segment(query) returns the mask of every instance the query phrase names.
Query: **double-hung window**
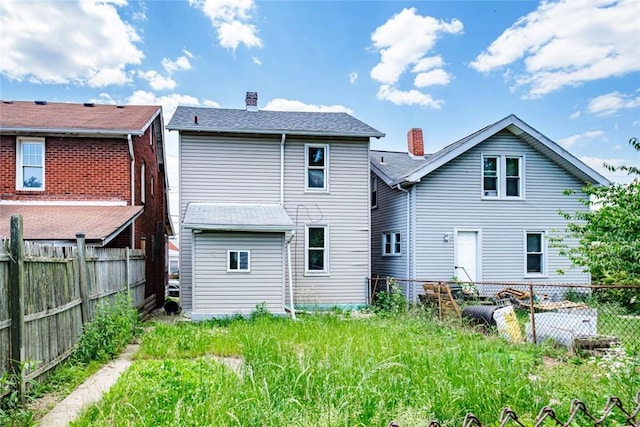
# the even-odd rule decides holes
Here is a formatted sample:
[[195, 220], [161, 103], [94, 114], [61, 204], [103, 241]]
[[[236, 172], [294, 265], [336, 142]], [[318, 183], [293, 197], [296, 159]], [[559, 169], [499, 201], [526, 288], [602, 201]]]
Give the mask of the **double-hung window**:
[[523, 157], [519, 156], [497, 155], [483, 155], [482, 186], [482, 198], [523, 198]]
[[229, 250], [227, 258], [228, 259], [227, 270], [229, 272], [250, 272], [250, 251], [246, 250]]
[[401, 233], [397, 232], [387, 232], [382, 234], [382, 256], [401, 255]]
[[305, 244], [306, 248], [305, 265], [307, 273], [328, 273], [328, 226], [310, 225], [306, 227], [306, 235]]
[[526, 245], [526, 253], [525, 251], [526, 263], [525, 276], [535, 276], [546, 275], [545, 233], [537, 231], [533, 232], [528, 231], [525, 233]]
[[305, 189], [308, 191], [328, 191], [328, 159], [329, 145], [319, 145], [307, 144], [305, 147]]
[[21, 190], [34, 190], [39, 191], [44, 190], [45, 174], [45, 143], [44, 138], [17, 138], [17, 158], [16, 189]]

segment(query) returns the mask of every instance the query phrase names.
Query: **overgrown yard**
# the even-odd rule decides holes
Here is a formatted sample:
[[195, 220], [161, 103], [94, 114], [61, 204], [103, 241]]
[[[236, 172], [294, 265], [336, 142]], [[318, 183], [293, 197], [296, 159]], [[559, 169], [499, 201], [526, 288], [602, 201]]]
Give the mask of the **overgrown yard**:
[[640, 387], [637, 355], [621, 365], [567, 357], [563, 351], [544, 346], [512, 345], [498, 338], [469, 330], [452, 329], [419, 315], [378, 318], [355, 318], [338, 314], [303, 317], [300, 321], [262, 316], [252, 321], [158, 324], [143, 337], [137, 360], [100, 403], [87, 410], [74, 426], [196, 426], [213, 425], [383, 426], [395, 419], [401, 427], [423, 425], [435, 418], [445, 425], [459, 425], [469, 410], [484, 420], [496, 420], [502, 408], [508, 405], [519, 414], [522, 421], [533, 421], [543, 405], [551, 405], [559, 416], [568, 415], [571, 399], [579, 398], [592, 408], [602, 409], [608, 396], [617, 395], [630, 404]]

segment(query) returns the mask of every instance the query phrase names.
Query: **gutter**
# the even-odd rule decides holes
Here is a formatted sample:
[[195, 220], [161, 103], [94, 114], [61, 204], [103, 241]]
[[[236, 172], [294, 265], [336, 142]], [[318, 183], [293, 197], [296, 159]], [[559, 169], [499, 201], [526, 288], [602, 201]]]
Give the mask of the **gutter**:
[[80, 135], [102, 135], [111, 137], [114, 136], [121, 136], [119, 137], [134, 135], [139, 136], [144, 135], [144, 131], [135, 129], [131, 130], [124, 129], [120, 130], [89, 129], [75, 128], [40, 128], [18, 127], [14, 128], [10, 127], [4, 127], [0, 129], [3, 134], [14, 133], [27, 133], [32, 134], [36, 133], [57, 134], [67, 135], [71, 134]]
[[249, 129], [211, 128], [207, 128], [200, 126], [171, 126], [170, 123], [167, 127], [168, 130], [175, 130], [185, 132], [201, 132], [224, 133], [248, 134], [272, 135], [276, 134], [280, 135], [286, 132], [288, 135], [311, 136], [344, 137], [353, 137], [368, 138], [372, 137], [379, 138], [384, 137], [385, 133], [375, 132], [352, 132], [333, 132], [310, 130], [297, 130], [275, 129]]
[[282, 133], [280, 145], [280, 205], [284, 206], [284, 154], [286, 135], [285, 133]]
[[[411, 204], [411, 191], [402, 188], [400, 184], [397, 184], [396, 188], [402, 192], [406, 193], [407, 197], [406, 198], [407, 202], [406, 211], [406, 238], [407, 242], [406, 247], [406, 275], [407, 279], [410, 279], [410, 249], [409, 251], [410, 245], [409, 243], [410, 239], [410, 226], [411, 214], [410, 210]], [[412, 282], [408, 282], [406, 288], [406, 294], [405, 296], [408, 302], [409, 300], [409, 287]]]
[[[129, 151], [130, 161], [130, 174], [131, 202], [131, 206], [135, 206], [135, 158], [133, 146], [132, 135], [128, 133], [127, 138]], [[135, 222], [132, 222], [131, 247], [135, 249]]]

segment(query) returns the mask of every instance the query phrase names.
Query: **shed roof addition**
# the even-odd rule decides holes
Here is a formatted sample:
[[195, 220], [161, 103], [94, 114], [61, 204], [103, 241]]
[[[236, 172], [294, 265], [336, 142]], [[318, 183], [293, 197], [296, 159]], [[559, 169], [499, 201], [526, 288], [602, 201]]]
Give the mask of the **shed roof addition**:
[[179, 106], [166, 128], [170, 130], [265, 134], [278, 134], [332, 136], [372, 137], [381, 138], [384, 134], [363, 122], [346, 113], [324, 112], [311, 112], [261, 111], [250, 111], [238, 109], [229, 109]]
[[118, 135], [142, 135], [146, 129], [161, 112], [161, 106], [133, 105], [105, 105], [89, 103], [82, 104], [76, 103], [60, 103], [16, 101], [10, 101], [2, 100], [0, 104], [0, 130], [4, 133], [14, 132], [51, 133], [64, 133]]
[[143, 211], [143, 206], [84, 206], [50, 205], [0, 204], [0, 237], [10, 237], [10, 216], [20, 214], [23, 218], [23, 235], [25, 240], [54, 241], [75, 241], [77, 233], [83, 233], [88, 244], [103, 246], [115, 237], [134, 221]]
[[183, 222], [184, 227], [191, 229], [214, 231], [240, 231], [263, 232], [284, 232], [293, 230], [295, 226], [283, 206], [276, 204], [236, 204], [214, 203], [189, 203]]

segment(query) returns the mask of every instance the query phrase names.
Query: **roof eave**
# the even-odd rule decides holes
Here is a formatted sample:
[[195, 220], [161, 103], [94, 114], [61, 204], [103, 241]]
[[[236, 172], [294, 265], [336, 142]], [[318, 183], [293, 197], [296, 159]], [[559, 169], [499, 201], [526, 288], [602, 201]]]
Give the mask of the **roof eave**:
[[389, 186], [393, 186], [393, 180], [373, 162], [370, 162], [371, 170]]
[[273, 226], [265, 225], [241, 225], [219, 224], [190, 224], [184, 223], [183, 227], [187, 229], [206, 231], [230, 231], [253, 232], [288, 232], [295, 229], [295, 225], [271, 225]]
[[264, 129], [241, 129], [219, 128], [212, 128], [197, 126], [177, 126], [167, 125], [166, 129], [172, 131], [172, 130], [194, 132], [230, 133], [251, 134], [280, 135], [284, 134], [300, 136], [332, 136], [372, 138], [370, 137], [380, 138], [385, 136], [385, 134], [380, 132], [354, 133], [299, 130], [273, 129], [266, 130]]
[[131, 135], [139, 136], [144, 135], [145, 128], [138, 130], [129, 130], [125, 129], [119, 130], [91, 129], [63, 128], [40, 128], [18, 127], [0, 127], [0, 133], [6, 134], [11, 133], [38, 134], [50, 134], [54, 133], [61, 134], [84, 135], [118, 136], [125, 137], [130, 134]]

